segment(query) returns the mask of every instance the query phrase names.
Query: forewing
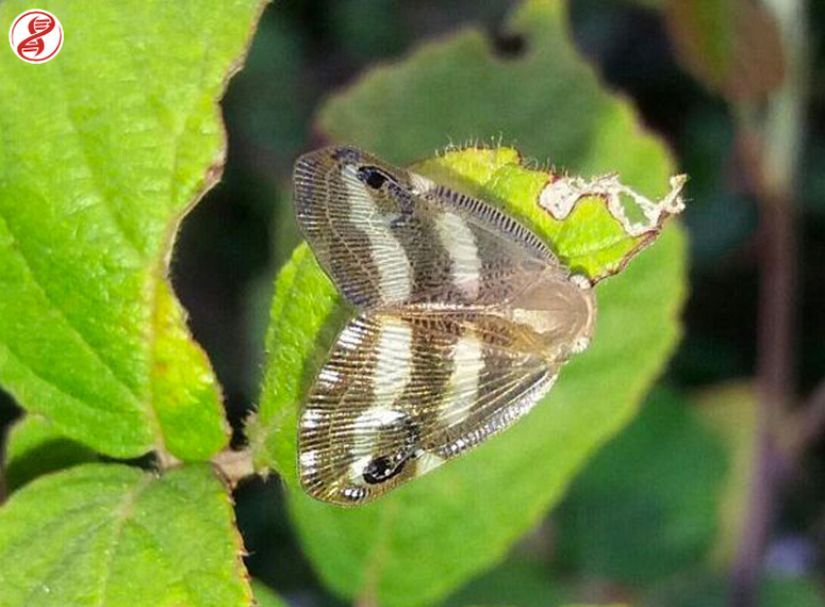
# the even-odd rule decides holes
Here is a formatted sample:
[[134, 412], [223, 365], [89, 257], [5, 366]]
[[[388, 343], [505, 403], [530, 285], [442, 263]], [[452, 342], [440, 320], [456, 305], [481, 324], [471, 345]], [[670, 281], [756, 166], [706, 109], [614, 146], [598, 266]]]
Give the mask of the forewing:
[[420, 314], [407, 312], [402, 314], [366, 314], [353, 319], [339, 336], [310, 393], [299, 422], [299, 467], [302, 484], [307, 492], [318, 499], [343, 504], [361, 503], [384, 493], [407, 480], [420, 476], [506, 427], [526, 413], [551, 386], [562, 361], [548, 361], [537, 352], [536, 337], [527, 328], [493, 316], [481, 314], [435, 313]]
[[355, 304], [370, 309], [386, 308], [418, 303], [436, 303], [462, 305], [500, 304], [531, 283], [549, 266], [566, 276], [565, 271], [547, 247], [528, 229], [486, 202], [455, 192], [408, 171], [391, 166], [352, 147], [333, 147], [315, 151], [301, 157], [296, 164], [294, 178], [296, 211], [299, 224], [320, 264], [346, 297]]

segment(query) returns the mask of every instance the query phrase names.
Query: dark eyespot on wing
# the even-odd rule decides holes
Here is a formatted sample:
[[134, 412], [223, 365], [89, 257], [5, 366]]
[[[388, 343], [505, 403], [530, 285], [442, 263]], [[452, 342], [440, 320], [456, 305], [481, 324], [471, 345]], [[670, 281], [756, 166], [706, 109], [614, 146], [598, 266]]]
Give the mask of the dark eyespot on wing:
[[365, 482], [372, 485], [383, 483], [402, 472], [410, 456], [409, 455], [399, 457], [381, 456], [374, 459], [364, 468], [363, 477]]
[[384, 171], [374, 166], [365, 166], [358, 169], [358, 178], [373, 189], [378, 190], [388, 181], [394, 181], [391, 176]]

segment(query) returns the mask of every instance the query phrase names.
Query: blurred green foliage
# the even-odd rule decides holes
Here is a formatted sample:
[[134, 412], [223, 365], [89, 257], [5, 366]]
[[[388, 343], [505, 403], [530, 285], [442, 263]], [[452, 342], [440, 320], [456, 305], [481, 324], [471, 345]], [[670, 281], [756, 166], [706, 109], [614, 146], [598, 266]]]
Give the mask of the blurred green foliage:
[[650, 396], [639, 415], [618, 438], [601, 450], [574, 481], [554, 522], [558, 529], [559, 561], [564, 567], [640, 587], [697, 566], [707, 555], [719, 530], [719, 504], [726, 472], [726, 454], [721, 441], [698, 421], [682, 396], [670, 390], [657, 390]]

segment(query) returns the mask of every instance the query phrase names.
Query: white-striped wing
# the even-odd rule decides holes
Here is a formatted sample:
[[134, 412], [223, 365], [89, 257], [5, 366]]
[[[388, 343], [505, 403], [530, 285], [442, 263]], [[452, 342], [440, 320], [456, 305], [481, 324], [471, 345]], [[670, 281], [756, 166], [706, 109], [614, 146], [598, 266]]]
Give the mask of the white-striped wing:
[[361, 313], [343, 330], [316, 379], [301, 414], [299, 428], [299, 465], [301, 482], [311, 496], [345, 505], [368, 500], [432, 469], [506, 427], [528, 411], [550, 387], [564, 361], [588, 343], [595, 321], [595, 302], [587, 280], [575, 280], [533, 233], [488, 203], [458, 193], [350, 147], [322, 149], [299, 158], [295, 171], [295, 202], [299, 224], [322, 267], [348, 299], [361, 308]]
[[361, 502], [382, 494], [405, 481], [425, 473], [503, 429], [525, 414], [551, 386], [562, 361], [550, 362], [534, 350], [535, 335], [526, 327], [484, 314], [377, 314], [357, 317], [342, 331], [327, 361], [317, 377], [299, 421], [299, 465], [301, 482], [308, 493], [322, 500], [345, 504]]
[[561, 278], [568, 275], [547, 247], [534, 234], [507, 215], [483, 201], [458, 193], [350, 147], [324, 148], [303, 156], [297, 161], [294, 175], [295, 201], [298, 221], [320, 264], [350, 301], [366, 309], [420, 303], [475, 305], [499, 304], [552, 267]]

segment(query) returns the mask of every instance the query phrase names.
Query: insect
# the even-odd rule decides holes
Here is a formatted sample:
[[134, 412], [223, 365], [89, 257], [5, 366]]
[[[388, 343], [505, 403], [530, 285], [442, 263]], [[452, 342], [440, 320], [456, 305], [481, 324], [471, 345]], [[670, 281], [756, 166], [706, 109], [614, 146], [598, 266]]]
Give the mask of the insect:
[[438, 184], [408, 170], [397, 168], [351, 146], [323, 148], [298, 159], [294, 172], [295, 204], [299, 226], [323, 269], [358, 312], [341, 331], [310, 390], [298, 422], [298, 466], [302, 486], [312, 497], [342, 505], [366, 502], [468, 450], [522, 418], [552, 386], [565, 360], [586, 348], [594, 330], [597, 305], [588, 279], [571, 273], [533, 232], [493, 205]]

